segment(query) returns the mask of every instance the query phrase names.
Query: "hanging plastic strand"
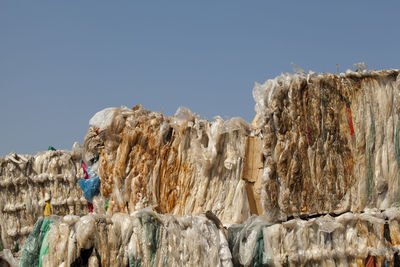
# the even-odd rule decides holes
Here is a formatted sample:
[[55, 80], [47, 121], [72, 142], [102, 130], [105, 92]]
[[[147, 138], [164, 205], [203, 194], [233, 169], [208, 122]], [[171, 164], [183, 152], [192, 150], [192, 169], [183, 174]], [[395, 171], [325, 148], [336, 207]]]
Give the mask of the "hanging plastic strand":
[[395, 133], [395, 139], [394, 141], [395, 145], [395, 149], [396, 159], [398, 167], [398, 191], [396, 199], [396, 201], [399, 205], [400, 203], [400, 152], [399, 141], [400, 123], [397, 123]]
[[373, 182], [372, 157], [375, 139], [375, 125], [374, 118], [371, 107], [370, 108], [370, 114], [371, 122], [369, 135], [367, 141], [366, 162], [367, 160], [367, 193], [368, 201], [372, 200], [371, 199], [372, 188]]

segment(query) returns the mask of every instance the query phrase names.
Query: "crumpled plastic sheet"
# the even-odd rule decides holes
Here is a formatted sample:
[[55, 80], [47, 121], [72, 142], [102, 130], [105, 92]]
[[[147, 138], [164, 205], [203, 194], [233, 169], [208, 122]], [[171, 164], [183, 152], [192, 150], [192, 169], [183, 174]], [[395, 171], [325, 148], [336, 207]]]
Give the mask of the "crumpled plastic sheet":
[[[100, 157], [99, 174], [101, 181], [101, 190], [103, 197], [110, 198], [109, 207], [110, 213], [119, 212], [131, 213], [145, 207], [152, 207], [159, 212], [180, 215], [212, 211], [225, 223], [239, 223], [244, 221], [250, 216], [246, 192], [245, 183], [241, 178], [241, 173], [243, 162], [245, 137], [249, 132], [249, 124], [242, 119], [236, 117], [226, 121], [217, 116], [213, 122], [203, 120], [186, 108], [179, 108], [175, 116], [167, 117], [160, 113], [147, 111], [142, 106], [137, 106], [132, 109], [125, 107], [113, 111], [114, 116], [111, 123], [107, 123], [108, 127], [103, 130], [100, 136], [105, 144]], [[93, 139], [85, 138], [88, 144], [84, 143], [84, 147], [89, 147]]]
[[25, 242], [23, 246], [20, 261], [20, 266], [23, 267], [35, 266], [42, 267], [42, 260], [43, 256], [47, 254], [48, 250], [48, 243], [47, 236], [50, 229], [50, 225], [53, 221], [46, 218], [40, 218], [35, 224], [32, 233], [28, 237]]
[[232, 252], [234, 266], [363, 266], [368, 256], [372, 256], [379, 267], [392, 263], [396, 260], [395, 255], [400, 252], [399, 233], [400, 211], [396, 208], [391, 208], [383, 212], [376, 210], [368, 210], [363, 213], [354, 214], [350, 212], [334, 217], [327, 215], [306, 220], [294, 219], [281, 223], [270, 225], [267, 217], [255, 216], [249, 218], [244, 225], [232, 225], [228, 230], [229, 245]]
[[262, 178], [261, 204], [265, 213], [273, 220], [279, 221], [291, 216], [331, 213], [341, 214], [347, 211], [360, 212], [367, 208], [378, 208], [383, 210], [400, 204], [400, 156], [398, 127], [400, 123], [400, 77], [398, 69], [385, 71], [351, 72], [335, 75], [327, 73], [319, 74], [313, 73], [283, 74], [262, 84], [256, 84], [253, 90], [257, 115], [252, 124], [257, 129], [254, 133], [263, 139], [264, 174]]
[[96, 262], [104, 266], [216, 266], [232, 266], [230, 253], [224, 230], [218, 228], [214, 222], [210, 220], [204, 215], [188, 215], [178, 218], [171, 215], [163, 215], [155, 213], [148, 209], [135, 212], [132, 216], [118, 212], [111, 217], [96, 214], [92, 214], [81, 217], [70, 215], [60, 218], [59, 223], [53, 225], [48, 235], [49, 245], [49, 252], [43, 259], [43, 266], [67, 266], [74, 265], [77, 261], [81, 264], [88, 264], [88, 262]]
[[[63, 216], [69, 214], [83, 215], [87, 213], [87, 202], [82, 195], [82, 191], [77, 184], [77, 178], [83, 177], [83, 171], [80, 166], [81, 156], [81, 151], [76, 150], [72, 152], [68, 151], [47, 151], [38, 153], [34, 156], [27, 155], [9, 154], [4, 158], [0, 158], [0, 221], [1, 235], [4, 247], [13, 251], [18, 243], [21, 249], [27, 236], [32, 232], [34, 223], [44, 214], [46, 202], [50, 204], [52, 214]], [[21, 250], [16, 255], [18, 256]]]
[[100, 178], [98, 177], [94, 177], [92, 178], [86, 179], [82, 179], [78, 180], [78, 183], [82, 190], [84, 195], [85, 199], [91, 203], [93, 202], [93, 197], [99, 194], [100, 192]]

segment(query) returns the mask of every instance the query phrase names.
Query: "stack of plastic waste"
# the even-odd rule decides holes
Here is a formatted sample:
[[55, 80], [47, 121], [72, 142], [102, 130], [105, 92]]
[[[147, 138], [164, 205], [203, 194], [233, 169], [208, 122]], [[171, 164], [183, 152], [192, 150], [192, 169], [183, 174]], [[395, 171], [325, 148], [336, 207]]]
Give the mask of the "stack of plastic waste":
[[[217, 116], [214, 121], [206, 121], [185, 108], [179, 108], [175, 116], [167, 117], [160, 113], [145, 110], [142, 106], [110, 108], [98, 112], [92, 119], [82, 147], [76, 144], [71, 152], [50, 150], [32, 157], [12, 154], [0, 160], [0, 220], [2, 244], [20, 258], [20, 265], [53, 266], [194, 266], [398, 266], [400, 249], [400, 145], [400, 76], [398, 70], [365, 72], [361, 70], [340, 75], [307, 73], [284, 74], [263, 84], [256, 84], [253, 91], [257, 114], [251, 125], [239, 118], [224, 120]], [[22, 253], [17, 253], [19, 245], [23, 247]]]
[[52, 220], [39, 220], [33, 232], [26, 241], [20, 262], [21, 266], [188, 266], [301, 266], [363, 266], [370, 261], [379, 266], [397, 266], [400, 262], [400, 237], [399, 233], [400, 209], [391, 208], [383, 212], [375, 209], [360, 213], [348, 212], [335, 217], [328, 215], [305, 219], [293, 219], [280, 223], [271, 223], [266, 216], [252, 216], [244, 224], [232, 225], [227, 229], [209, 213], [202, 215], [186, 215], [178, 218], [172, 215], [164, 215], [155, 213], [148, 208], [131, 214], [117, 213], [112, 216], [93, 214], [81, 217], [70, 215], [63, 217], [52, 216]]

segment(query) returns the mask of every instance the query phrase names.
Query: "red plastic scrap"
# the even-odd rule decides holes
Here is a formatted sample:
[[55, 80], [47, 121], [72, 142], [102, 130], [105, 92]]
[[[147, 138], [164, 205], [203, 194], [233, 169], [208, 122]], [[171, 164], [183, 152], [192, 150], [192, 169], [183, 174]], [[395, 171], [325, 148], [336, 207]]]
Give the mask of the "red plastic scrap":
[[89, 179], [89, 176], [87, 172], [87, 167], [85, 163], [83, 161], [81, 164], [82, 169], [83, 167], [84, 173], [84, 179]]
[[93, 204], [90, 202], [88, 202], [88, 205], [89, 213], [93, 213]]
[[354, 135], [354, 129], [352, 119], [352, 117], [350, 105], [346, 104], [346, 108], [348, 123], [350, 130], [350, 134], [352, 138]]
[[365, 262], [365, 266], [368, 267], [375, 267], [377, 266], [373, 257], [369, 255], [368, 256]]
[[[311, 132], [308, 126], [308, 124], [306, 121], [306, 129], [305, 131], [308, 145], [310, 142], [309, 137]], [[304, 97], [307, 102], [308, 94], [308, 88], [306, 88], [306, 90], [304, 92]]]

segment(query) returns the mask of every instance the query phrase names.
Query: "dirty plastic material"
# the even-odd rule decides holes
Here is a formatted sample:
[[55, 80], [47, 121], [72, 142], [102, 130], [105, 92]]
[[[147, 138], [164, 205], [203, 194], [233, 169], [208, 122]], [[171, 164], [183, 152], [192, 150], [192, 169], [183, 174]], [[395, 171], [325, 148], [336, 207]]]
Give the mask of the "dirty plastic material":
[[84, 179], [80, 179], [78, 182], [79, 185], [83, 191], [85, 199], [90, 202], [93, 202], [93, 197], [99, 194], [100, 192], [100, 181], [99, 177], [95, 177], [95, 178]]

